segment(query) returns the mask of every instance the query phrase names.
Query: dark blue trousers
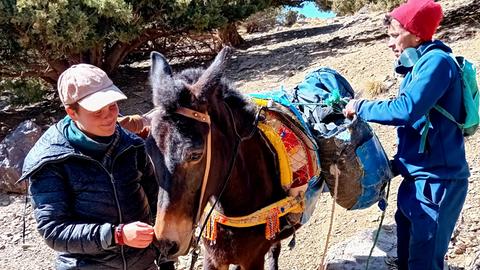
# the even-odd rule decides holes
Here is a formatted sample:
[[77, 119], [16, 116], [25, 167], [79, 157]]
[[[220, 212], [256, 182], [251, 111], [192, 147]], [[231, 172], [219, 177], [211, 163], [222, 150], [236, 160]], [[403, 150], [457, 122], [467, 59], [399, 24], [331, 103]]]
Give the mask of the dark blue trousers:
[[399, 267], [400, 270], [443, 270], [444, 259], [455, 224], [459, 216], [466, 197], [468, 185], [468, 179], [432, 180], [424, 180], [404, 179], [399, 187], [397, 205], [397, 211], [395, 215], [395, 219], [397, 224], [397, 248]]

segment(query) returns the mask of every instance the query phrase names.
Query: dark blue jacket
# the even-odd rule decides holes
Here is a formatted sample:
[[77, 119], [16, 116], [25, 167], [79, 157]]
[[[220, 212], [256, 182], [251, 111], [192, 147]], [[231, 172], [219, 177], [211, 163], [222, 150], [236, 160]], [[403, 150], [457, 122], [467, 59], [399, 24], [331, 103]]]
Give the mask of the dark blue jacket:
[[[461, 74], [454, 61], [449, 55], [452, 50], [440, 41], [422, 43], [417, 49], [421, 56], [412, 69], [408, 69], [400, 88], [399, 94], [395, 99], [380, 101], [368, 101], [364, 100], [357, 103], [357, 115], [367, 121], [388, 125], [398, 126], [397, 132], [398, 136], [398, 151], [394, 158], [393, 166], [403, 177], [421, 179], [461, 179], [470, 177], [469, 171], [465, 156], [464, 139], [461, 131], [456, 124], [431, 108], [437, 104], [441, 106], [454, 116], [459, 123], [465, 115], [462, 98]], [[429, 113], [431, 124], [428, 134], [425, 153], [419, 154], [422, 129], [426, 122], [426, 114]]]
[[154, 177], [151, 165], [147, 158], [143, 140], [117, 126], [120, 138], [116, 148], [112, 153], [110, 161], [105, 164], [81, 153], [73, 147], [62, 133], [67, 121], [60, 121], [45, 132], [28, 154], [24, 162], [23, 173], [20, 180], [30, 178], [30, 191], [38, 230], [49, 246], [58, 252], [56, 269], [154, 269], [155, 250], [153, 246], [143, 249], [114, 245], [113, 226], [118, 224], [139, 221], [151, 224], [156, 210], [156, 198], [158, 191], [158, 185]]

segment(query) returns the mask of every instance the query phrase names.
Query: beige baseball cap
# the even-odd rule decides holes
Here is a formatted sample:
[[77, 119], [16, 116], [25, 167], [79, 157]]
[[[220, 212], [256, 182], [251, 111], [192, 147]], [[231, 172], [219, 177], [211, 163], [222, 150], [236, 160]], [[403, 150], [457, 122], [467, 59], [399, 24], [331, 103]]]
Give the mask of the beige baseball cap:
[[115, 86], [111, 80], [105, 72], [96, 66], [88, 64], [78, 64], [70, 67], [61, 74], [58, 80], [57, 86], [60, 98], [64, 105], [70, 105], [76, 103], [88, 111], [97, 111], [109, 104], [117, 101], [127, 99], [127, 98], [119, 88]]

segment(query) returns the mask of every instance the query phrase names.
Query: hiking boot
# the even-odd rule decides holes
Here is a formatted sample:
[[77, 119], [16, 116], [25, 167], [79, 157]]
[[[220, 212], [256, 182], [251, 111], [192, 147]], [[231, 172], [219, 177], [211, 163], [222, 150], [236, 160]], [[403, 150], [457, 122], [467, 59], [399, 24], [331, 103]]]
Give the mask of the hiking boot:
[[[388, 270], [399, 270], [398, 262], [398, 258], [397, 257], [389, 256], [385, 259], [385, 261]], [[449, 270], [451, 269], [446, 261], [444, 261], [444, 263], [443, 270]]]
[[399, 269], [398, 264], [398, 258], [396, 257], [391, 256], [387, 256], [387, 258], [385, 260], [386, 265], [388, 270], [397, 270]]

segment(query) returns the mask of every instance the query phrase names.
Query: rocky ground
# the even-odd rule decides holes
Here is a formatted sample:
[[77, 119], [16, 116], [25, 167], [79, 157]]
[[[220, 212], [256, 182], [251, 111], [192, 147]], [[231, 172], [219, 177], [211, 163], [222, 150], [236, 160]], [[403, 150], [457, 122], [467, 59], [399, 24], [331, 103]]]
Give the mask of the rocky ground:
[[[290, 89], [300, 82], [308, 72], [321, 66], [328, 66], [337, 70], [346, 77], [360, 96], [366, 98], [384, 98], [395, 95], [400, 79], [395, 76], [392, 69], [393, 56], [386, 46], [386, 37], [382, 22], [383, 15], [379, 13], [363, 13], [353, 16], [300, 23], [291, 28], [278, 28], [266, 33], [247, 35], [248, 49], [237, 50], [229, 64], [227, 74], [243, 92], [258, 92], [283, 87]], [[29, 204], [25, 205], [23, 196], [0, 194], [0, 269], [52, 269], [53, 253], [42, 241], [35, 228]], [[381, 211], [375, 206], [365, 210], [347, 211], [337, 205], [334, 215], [334, 222], [327, 251], [330, 263], [327, 269], [363, 269], [373, 232], [379, 227]], [[467, 155], [472, 174], [468, 196], [449, 249], [447, 260], [451, 269], [480, 269], [480, 265], [473, 265], [476, 256], [480, 255], [480, 135], [478, 133], [466, 141]], [[296, 236], [296, 247], [290, 251], [287, 246], [289, 239], [284, 241], [280, 264], [280, 269], [317, 269], [322, 261], [331, 213], [332, 199], [328, 193], [323, 193], [320, 198], [313, 216], [308, 223], [299, 230]], [[479, 0], [442, 0], [446, 12], [445, 24], [441, 28], [438, 35], [450, 45], [456, 53], [460, 53], [475, 62], [480, 64], [480, 19], [478, 12], [480, 5]], [[138, 63], [131, 67], [126, 67], [113, 79], [129, 95], [129, 100], [121, 105], [126, 113], [146, 112], [151, 106], [149, 89], [147, 85], [148, 63]], [[401, 179], [393, 178], [384, 223], [384, 234], [379, 246], [375, 251], [373, 260], [384, 260], [385, 253], [394, 255], [394, 236], [389, 236], [394, 230], [393, 216], [395, 209], [397, 189]], [[389, 156], [393, 156], [396, 146], [394, 128], [373, 125], [376, 132]], [[350, 250], [353, 255], [348, 261], [338, 259]], [[22, 239], [24, 212], [26, 213], [25, 244]], [[186, 258], [181, 258], [179, 269], [186, 269]], [[361, 250], [361, 244], [368, 246]], [[367, 239], [362, 243], [357, 239]], [[383, 269], [379, 267], [370, 269]]]

